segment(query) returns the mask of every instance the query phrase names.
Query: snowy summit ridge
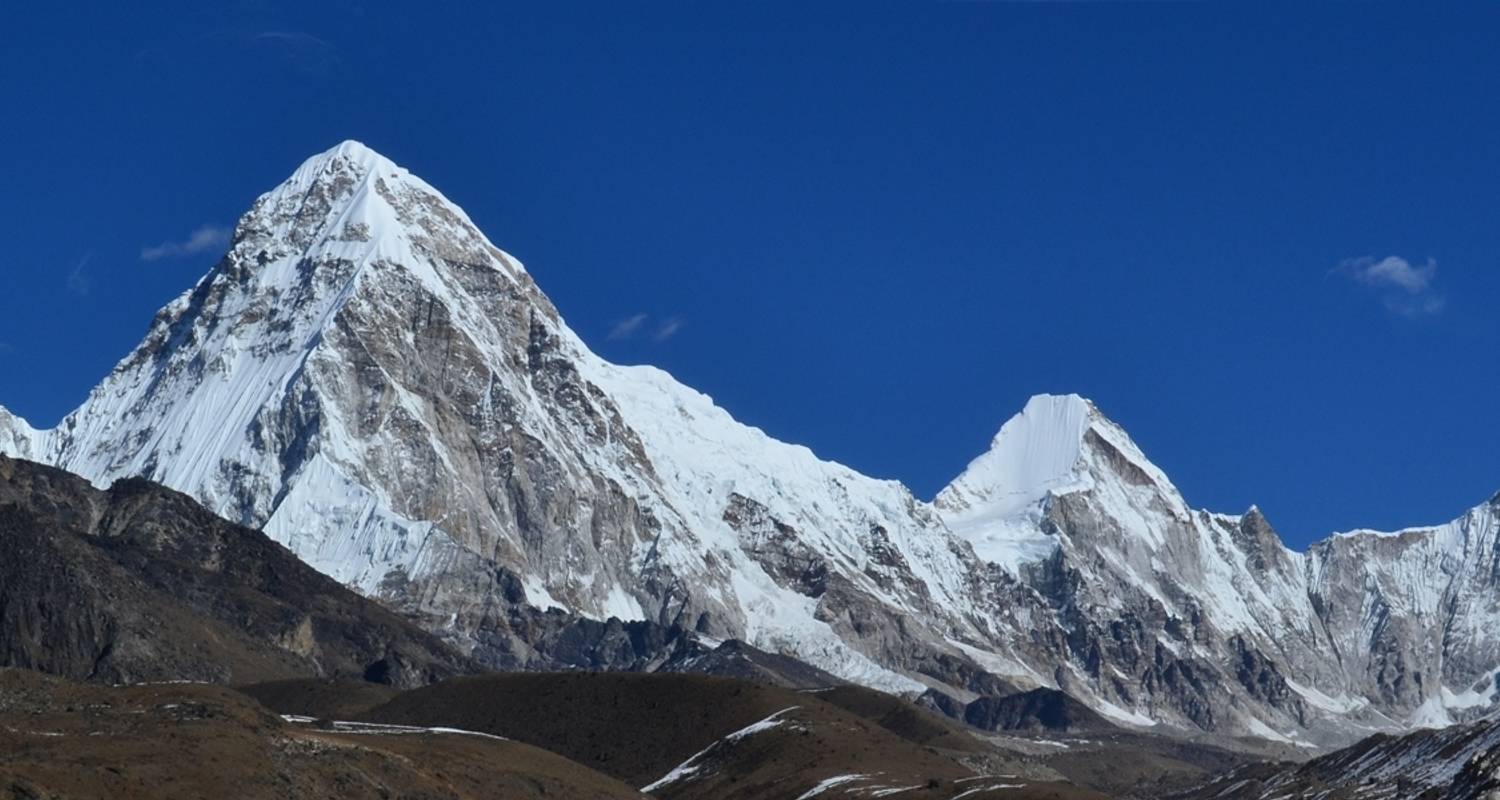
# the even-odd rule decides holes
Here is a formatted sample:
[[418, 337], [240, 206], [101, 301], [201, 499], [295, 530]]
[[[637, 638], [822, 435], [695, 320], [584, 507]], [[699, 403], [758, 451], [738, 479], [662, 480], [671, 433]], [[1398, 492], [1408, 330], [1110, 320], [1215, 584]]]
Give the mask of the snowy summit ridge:
[[1097, 408], [1089, 401], [1077, 395], [1039, 395], [1032, 397], [1021, 412], [1004, 424], [994, 438], [988, 451], [972, 461], [961, 475], [940, 492], [936, 501], [939, 506], [952, 513], [980, 508], [999, 514], [1012, 514], [1028, 508], [1049, 492], [1065, 490], [1080, 479], [1076, 469], [1081, 456], [1085, 432], [1100, 418]]
[[[1340, 535], [1299, 554], [1286, 549], [1257, 509], [1237, 517], [1194, 509], [1120, 427], [1078, 395], [1037, 395], [931, 504], [896, 482], [870, 478], [749, 426], [659, 369], [608, 364], [574, 334], [528, 273], [433, 187], [358, 142], [347, 141], [306, 161], [240, 219], [228, 251], [201, 281], [159, 312], [143, 341], [55, 429], [37, 430], [0, 408], [0, 452], [61, 466], [102, 485], [137, 474], [186, 492], [228, 519], [260, 527], [317, 569], [408, 614], [476, 658], [498, 667], [658, 667], [678, 637], [738, 638], [874, 687], [915, 692], [933, 688], [965, 700], [1019, 686], [1060, 687], [1120, 724], [1251, 735], [1303, 744], [1465, 718], [1494, 708], [1500, 657], [1500, 592], [1490, 564], [1500, 532], [1490, 503], [1447, 525], [1394, 536]], [[639, 621], [658, 633], [576, 654], [569, 625], [613, 618]]]

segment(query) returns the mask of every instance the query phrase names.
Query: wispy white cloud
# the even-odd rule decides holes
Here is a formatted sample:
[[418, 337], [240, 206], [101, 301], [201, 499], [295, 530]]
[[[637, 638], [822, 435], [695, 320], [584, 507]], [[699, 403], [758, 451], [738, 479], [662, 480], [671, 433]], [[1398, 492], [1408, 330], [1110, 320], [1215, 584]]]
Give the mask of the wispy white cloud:
[[230, 238], [230, 230], [222, 226], [210, 224], [205, 224], [192, 231], [185, 239], [178, 241], [165, 241], [157, 245], [145, 247], [140, 252], [141, 259], [149, 262], [163, 259], [185, 257], [220, 250], [227, 246]]
[[642, 329], [648, 319], [648, 315], [644, 313], [639, 313], [616, 322], [606, 337], [610, 340], [621, 340], [633, 337]]
[[91, 288], [91, 278], [83, 271], [92, 258], [92, 253], [85, 253], [75, 264], [68, 274], [65, 283], [67, 290], [72, 293], [80, 296], [88, 294]]
[[647, 313], [641, 312], [622, 319], [615, 323], [608, 333], [606, 338], [613, 341], [631, 339], [649, 333], [650, 342], [662, 343], [676, 336], [685, 325], [685, 321], [681, 316], [675, 315], [666, 318], [654, 325], [650, 325], [651, 317]]
[[1436, 275], [1437, 265], [1431, 258], [1423, 266], [1415, 266], [1402, 257], [1392, 255], [1378, 260], [1372, 257], [1345, 260], [1339, 268], [1361, 283], [1372, 286], [1397, 288], [1412, 294], [1422, 293], [1430, 288]]
[[683, 328], [686, 323], [681, 317], [673, 316], [660, 324], [652, 337], [653, 341], [660, 343], [668, 340], [674, 337]]
[[1347, 259], [1333, 271], [1377, 292], [1389, 312], [1408, 317], [1421, 317], [1439, 315], [1445, 309], [1446, 299], [1436, 288], [1437, 264], [1432, 258], [1420, 265], [1415, 265], [1401, 257], [1393, 255], [1382, 258], [1366, 257]]

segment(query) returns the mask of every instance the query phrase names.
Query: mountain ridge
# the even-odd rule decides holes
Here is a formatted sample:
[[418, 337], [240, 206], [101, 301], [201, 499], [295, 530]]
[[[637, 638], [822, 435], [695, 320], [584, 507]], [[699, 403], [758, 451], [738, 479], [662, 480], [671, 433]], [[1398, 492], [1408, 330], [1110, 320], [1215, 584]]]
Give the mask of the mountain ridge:
[[[1230, 516], [1194, 509], [1123, 429], [1078, 395], [1036, 396], [931, 504], [896, 481], [874, 479], [738, 422], [709, 398], [651, 366], [616, 366], [595, 355], [569, 327], [520, 263], [491, 244], [460, 209], [423, 181], [359, 144], [347, 142], [308, 160], [241, 218], [224, 260], [158, 315], [144, 341], [55, 429], [39, 431], [0, 409], [0, 451], [41, 459], [99, 482], [140, 474], [186, 492], [229, 519], [261, 529], [319, 570], [405, 613], [473, 657], [499, 664], [546, 663], [545, 628], [526, 607], [603, 620], [614, 616], [713, 640], [735, 638], [869, 686], [912, 693], [935, 687], [967, 700], [1015, 683], [1066, 690], [1115, 723], [1251, 735], [1307, 745], [1478, 713], [1495, 695], [1474, 683], [1500, 668], [1500, 644], [1483, 633], [1500, 611], [1484, 601], [1493, 578], [1474, 565], [1494, 549], [1494, 510], [1485, 505], [1423, 537], [1333, 537], [1301, 554], [1287, 549], [1258, 509]], [[1423, 581], [1415, 595], [1381, 581], [1430, 566], [1453, 582]], [[1426, 632], [1449, 595], [1466, 613], [1448, 618], [1440, 642]], [[667, 653], [637, 652], [630, 663], [661, 662]]]

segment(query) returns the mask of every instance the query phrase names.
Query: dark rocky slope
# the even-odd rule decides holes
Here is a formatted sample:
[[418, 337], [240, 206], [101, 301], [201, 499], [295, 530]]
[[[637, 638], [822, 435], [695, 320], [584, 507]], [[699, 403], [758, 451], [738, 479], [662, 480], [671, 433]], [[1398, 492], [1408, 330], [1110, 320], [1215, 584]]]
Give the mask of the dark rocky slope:
[[1002, 697], [981, 697], [968, 704], [964, 712], [964, 721], [979, 729], [990, 731], [1025, 731], [1094, 732], [1117, 731], [1117, 727], [1083, 704], [1060, 691], [1041, 688]]
[[76, 476], [50, 467], [0, 456], [0, 666], [27, 668], [77, 680], [107, 683], [166, 681], [247, 682], [291, 677], [343, 676], [402, 686], [416, 686], [472, 670], [471, 662], [402, 618], [315, 571], [259, 532], [220, 520], [188, 497], [143, 480], [122, 480], [103, 492]]
[[1500, 719], [1492, 718], [1478, 722], [1422, 731], [1400, 736], [1378, 734], [1348, 747], [1302, 763], [1254, 764], [1229, 772], [1193, 792], [1181, 796], [1181, 800], [1267, 800], [1271, 798], [1314, 797], [1330, 800], [1489, 800], [1500, 797]]

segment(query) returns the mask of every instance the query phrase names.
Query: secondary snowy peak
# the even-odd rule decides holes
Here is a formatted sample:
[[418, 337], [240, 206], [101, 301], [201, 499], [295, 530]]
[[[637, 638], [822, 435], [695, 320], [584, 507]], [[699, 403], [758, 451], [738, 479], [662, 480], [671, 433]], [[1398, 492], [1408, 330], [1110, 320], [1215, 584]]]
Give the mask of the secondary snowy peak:
[[1022, 411], [1006, 422], [993, 439], [989, 450], [972, 461], [961, 475], [940, 492], [933, 503], [949, 527], [973, 546], [977, 555], [1017, 574], [1024, 564], [1043, 559], [1052, 553], [1058, 543], [1040, 527], [1043, 500], [1053, 493], [1086, 487], [1089, 481], [1081, 463], [1086, 432], [1101, 417], [1092, 403], [1077, 395], [1034, 395]]
[[1032, 397], [1021, 412], [1006, 422], [995, 436], [988, 451], [971, 462], [960, 476], [938, 494], [935, 504], [952, 519], [973, 514], [1008, 516], [1026, 511], [1047, 496], [1092, 487], [1101, 466], [1134, 484], [1152, 484], [1175, 493], [1165, 474], [1151, 462], [1121, 427], [1104, 416], [1093, 402], [1076, 394], [1058, 395], [1043, 394]]
[[980, 556], [1016, 572], [1022, 565], [1046, 558], [1059, 543], [1043, 522], [1055, 498], [1085, 493], [1121, 522], [1120, 531], [1159, 546], [1162, 541], [1154, 516], [1160, 513], [1185, 521], [1192, 513], [1166, 475], [1150, 461], [1121, 427], [1104, 416], [1094, 403], [1075, 394], [1051, 395], [1034, 395], [1021, 412], [1004, 423], [987, 452], [972, 461], [962, 474], [938, 494], [933, 503], [951, 529], [972, 544]]
[[1092, 403], [1077, 395], [1043, 395], [1033, 396], [1021, 412], [1006, 422], [995, 436], [988, 451], [971, 462], [962, 474], [937, 496], [936, 503], [945, 513], [957, 515], [968, 512], [1008, 515], [1027, 509], [1051, 491], [1063, 491], [1078, 485], [1081, 478], [1078, 469], [1085, 433], [1100, 416]]

